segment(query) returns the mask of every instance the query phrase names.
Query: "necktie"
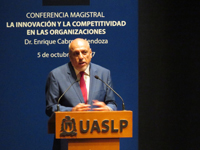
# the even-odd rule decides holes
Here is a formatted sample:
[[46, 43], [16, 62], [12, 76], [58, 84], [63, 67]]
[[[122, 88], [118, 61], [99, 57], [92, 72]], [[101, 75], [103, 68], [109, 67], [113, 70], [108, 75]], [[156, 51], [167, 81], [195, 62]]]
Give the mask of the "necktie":
[[81, 77], [80, 78], [80, 86], [84, 100], [85, 104], [87, 103], [87, 93], [86, 84], [84, 78], [84, 76], [85, 72], [80, 72]]

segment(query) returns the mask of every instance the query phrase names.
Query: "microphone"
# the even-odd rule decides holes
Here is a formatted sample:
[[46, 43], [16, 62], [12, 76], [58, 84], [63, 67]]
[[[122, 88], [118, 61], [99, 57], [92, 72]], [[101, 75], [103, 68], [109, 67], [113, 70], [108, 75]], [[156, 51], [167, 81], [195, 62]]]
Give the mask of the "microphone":
[[59, 104], [60, 100], [64, 95], [71, 87], [74, 83], [79, 82], [79, 79], [78, 79], [72, 83], [66, 90], [59, 98], [57, 102], [57, 111], [61, 111], [60, 110]]
[[111, 87], [101, 79], [96, 75], [94, 76], [97, 80], [98, 79], [101, 81], [115, 93], [122, 101], [122, 110], [126, 111], [125, 110], [125, 106], [124, 101], [120, 95], [115, 91], [113, 91], [115, 90]]

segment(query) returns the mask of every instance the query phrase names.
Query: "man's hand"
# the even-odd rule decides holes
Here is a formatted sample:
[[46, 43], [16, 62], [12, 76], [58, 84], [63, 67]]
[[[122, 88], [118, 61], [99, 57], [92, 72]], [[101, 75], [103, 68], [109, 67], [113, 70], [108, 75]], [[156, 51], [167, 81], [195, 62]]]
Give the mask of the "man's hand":
[[101, 102], [97, 100], [93, 100], [93, 104], [94, 106], [98, 106], [98, 108], [93, 108], [93, 111], [111, 111], [107, 105], [103, 102]]
[[80, 103], [71, 109], [73, 110], [71, 111], [86, 111], [91, 110], [90, 106], [92, 105], [81, 103]]

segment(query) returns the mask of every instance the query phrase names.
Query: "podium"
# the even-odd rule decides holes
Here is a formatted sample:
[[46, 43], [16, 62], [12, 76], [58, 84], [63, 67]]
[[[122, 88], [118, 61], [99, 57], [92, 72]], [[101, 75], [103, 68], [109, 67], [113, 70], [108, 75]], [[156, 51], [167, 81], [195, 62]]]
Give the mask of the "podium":
[[50, 118], [48, 122], [48, 134], [55, 134], [55, 139], [68, 139], [68, 150], [100, 150], [104, 149], [115, 150], [120, 150], [120, 145], [119, 138], [132, 138], [132, 111], [83, 111], [81, 112], [55, 112]]

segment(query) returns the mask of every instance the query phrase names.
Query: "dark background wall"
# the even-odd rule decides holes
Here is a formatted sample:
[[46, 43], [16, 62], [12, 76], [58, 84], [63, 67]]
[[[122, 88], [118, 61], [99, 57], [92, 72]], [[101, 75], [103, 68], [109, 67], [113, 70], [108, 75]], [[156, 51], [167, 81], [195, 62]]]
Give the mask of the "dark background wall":
[[184, 150], [200, 150], [200, 143], [199, 128], [198, 124], [200, 119], [198, 108], [199, 109], [198, 105], [200, 89], [199, 75], [200, 64], [198, 52], [200, 47], [199, 36], [200, 25], [199, 10], [199, 2], [194, 3], [193, 1], [179, 0], [174, 1], [166, 0], [159, 1], [153, 0], [139, 0], [139, 150], [175, 150], [179, 149]]

